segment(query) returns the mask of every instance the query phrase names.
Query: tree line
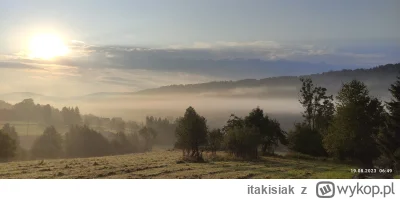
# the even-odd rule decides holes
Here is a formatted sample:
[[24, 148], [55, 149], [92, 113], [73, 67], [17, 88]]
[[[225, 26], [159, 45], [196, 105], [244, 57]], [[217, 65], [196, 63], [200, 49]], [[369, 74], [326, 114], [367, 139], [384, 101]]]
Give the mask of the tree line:
[[13, 105], [4, 102], [2, 108], [0, 108], [0, 116], [1, 120], [6, 121], [21, 121], [37, 123], [42, 124], [48, 126], [53, 126], [58, 127], [74, 125], [85, 125], [93, 127], [100, 131], [105, 128], [118, 132], [119, 131], [125, 131], [126, 128], [130, 128], [136, 130], [138, 130], [139, 127], [137, 123], [133, 121], [124, 121], [119, 117], [108, 118], [100, 117], [90, 114], [84, 115], [80, 113], [79, 107], [64, 107], [60, 110], [48, 104], [44, 105], [39, 104], [35, 104], [34, 99], [25, 99], [20, 102]]
[[246, 116], [242, 118], [232, 114], [226, 125], [221, 129], [209, 129], [206, 119], [198, 114], [193, 107], [188, 107], [183, 117], [177, 119], [176, 135], [177, 139], [175, 144], [175, 148], [181, 149], [183, 153], [183, 157], [189, 160], [202, 161], [202, 152], [206, 150], [211, 151], [214, 156], [218, 150], [225, 150], [238, 157], [248, 159], [253, 159], [258, 157], [260, 153], [264, 155], [273, 155], [279, 144], [287, 145], [287, 133], [282, 130], [278, 121], [271, 118], [258, 107], [254, 109]]
[[305, 118], [304, 122], [295, 124], [295, 129], [288, 134], [289, 148], [295, 151], [314, 156], [323, 156], [332, 157], [339, 160], [348, 160], [360, 163], [363, 167], [368, 168], [378, 167], [385, 168], [399, 169], [400, 150], [400, 116], [400, 77], [398, 77], [396, 82], [392, 84], [388, 90], [393, 98], [387, 102], [382, 102], [377, 98], [370, 95], [367, 87], [363, 82], [356, 80], [343, 84], [335, 99], [331, 96], [325, 94], [326, 89], [312, 84], [312, 79], [300, 79], [303, 83], [301, 90], [301, 95], [300, 102], [305, 109], [303, 116]]
[[79, 124], [81, 121], [78, 107], [73, 108], [69, 107], [63, 107], [61, 111], [60, 110], [49, 105], [49, 104], [45, 105], [35, 104], [34, 99], [24, 99], [24, 100], [11, 106], [3, 107], [0, 111], [0, 119], [8, 121], [21, 121], [41, 123], [48, 125], [62, 125]]
[[6, 123], [0, 131], [0, 161], [32, 159], [74, 158], [89, 157], [124, 154], [151, 151], [158, 133], [150, 127], [144, 126], [138, 132], [128, 133], [121, 131], [117, 133], [113, 134], [112, 138], [107, 138], [100, 133], [92, 129], [86, 125], [71, 125], [68, 131], [64, 134], [59, 133], [54, 126], [50, 126], [45, 129], [42, 135], [38, 136], [34, 142], [30, 150], [24, 150], [19, 145], [19, 138], [18, 134], [13, 127]]
[[252, 110], [248, 115], [243, 118], [238, 117], [232, 114], [230, 118], [222, 129], [209, 129], [205, 118], [198, 114], [193, 107], [187, 108], [184, 116], [177, 119], [175, 147], [182, 150], [183, 158], [202, 161], [202, 151], [209, 150], [214, 154], [218, 150], [224, 150], [237, 157], [250, 159], [254, 159], [261, 155], [272, 155], [279, 144], [287, 145], [290, 150], [313, 156], [331, 157], [338, 160], [355, 162], [366, 168], [380, 167], [385, 168], [399, 169], [400, 151], [400, 75], [395, 82], [388, 89], [393, 98], [388, 102], [382, 102], [378, 99], [370, 95], [367, 86], [359, 80], [354, 80], [343, 84], [336, 97], [327, 94], [327, 89], [319, 86], [314, 85], [311, 78], [299, 78], [302, 84], [299, 94], [299, 101], [304, 109], [303, 115], [304, 121], [295, 123], [293, 129], [287, 133], [280, 128], [279, 122], [271, 118], [258, 107]]
[[[62, 158], [85, 157], [122, 154], [150, 151], [154, 145], [167, 145], [171, 146], [175, 141], [174, 137], [176, 122], [171, 119], [149, 116], [145, 117], [145, 123], [138, 123], [134, 121], [124, 121], [121, 117], [105, 118], [99, 117], [91, 114], [85, 115], [81, 115], [78, 107], [63, 107], [59, 112], [64, 126], [70, 126], [66, 133], [60, 133], [54, 125], [50, 125], [44, 130], [43, 134], [37, 137], [31, 148], [27, 150], [21, 147], [19, 141], [20, 139], [14, 127], [7, 122], [0, 131], [0, 161], [15, 160], [22, 160], [42, 158]], [[26, 99], [19, 103], [10, 106], [8, 110], [21, 112], [31, 110], [35, 110], [37, 115], [39, 113], [45, 118], [51, 118], [58, 114], [52, 114], [52, 110], [57, 112], [59, 110], [49, 105], [35, 105], [33, 99]], [[34, 120], [26, 115], [25, 118], [19, 117], [19, 119], [28, 119], [33, 122]]]

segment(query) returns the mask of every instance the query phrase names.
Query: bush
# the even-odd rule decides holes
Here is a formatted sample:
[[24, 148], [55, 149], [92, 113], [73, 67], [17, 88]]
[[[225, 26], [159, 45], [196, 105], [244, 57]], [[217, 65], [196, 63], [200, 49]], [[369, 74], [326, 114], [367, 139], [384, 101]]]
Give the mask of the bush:
[[318, 131], [314, 130], [307, 126], [302, 124], [296, 124], [295, 126], [295, 130], [290, 132], [288, 136], [289, 145], [288, 146], [290, 150], [294, 151], [313, 156], [326, 156], [327, 154], [323, 146], [322, 140], [323, 140], [321, 135]]
[[227, 130], [227, 133], [225, 139], [227, 149], [229, 152], [237, 157], [249, 159], [254, 159], [258, 157], [258, 148], [261, 143], [261, 137], [258, 129], [253, 127], [254, 128], [251, 128], [243, 126], [234, 126], [234, 127]]

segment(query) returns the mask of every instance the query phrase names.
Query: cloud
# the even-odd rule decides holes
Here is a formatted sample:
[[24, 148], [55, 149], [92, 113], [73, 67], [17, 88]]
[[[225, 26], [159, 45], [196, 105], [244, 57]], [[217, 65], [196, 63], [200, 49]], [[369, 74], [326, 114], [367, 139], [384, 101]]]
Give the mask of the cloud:
[[100, 68], [141, 69], [145, 70], [178, 72], [201, 75], [217, 78], [230, 78], [234, 79], [243, 78], [261, 78], [279, 75], [297, 75], [322, 72], [326, 71], [346, 68], [365, 67], [370, 67], [376, 64], [383, 64], [393, 60], [383, 54], [378, 54], [351, 52], [342, 52], [330, 47], [307, 44], [281, 44], [277, 42], [269, 41], [241, 42], [229, 42], [222, 41], [213, 43], [197, 42], [191, 45], [177, 45], [159, 48], [151, 48], [120, 46], [91, 46], [87, 48], [91, 50], [89, 55], [80, 60], [76, 59], [64, 62], [66, 64], [72, 64]]
[[95, 59], [100, 65], [108, 67], [143, 68], [149, 68], [154, 67], [154, 62], [161, 62], [164, 60], [183, 59], [196, 61], [201, 60], [247, 59], [259, 59], [265, 61], [283, 60], [316, 63], [322, 62], [334, 65], [354, 65], [358, 66], [363, 65], [371, 66], [377, 59], [381, 62], [396, 60], [396, 56], [400, 55], [400, 47], [397, 47], [397, 53], [390, 56], [384, 53], [347, 52], [331, 47], [321, 45], [307, 44], [280, 43], [273, 41], [236, 42], [221, 41], [215, 42], [198, 42], [188, 45], [172, 45], [164, 47], [152, 48], [121, 46], [92, 46], [80, 43], [82, 55], [89, 57], [86, 61], [91, 62], [91, 58]]
[[[72, 40], [67, 44], [71, 53], [66, 56], [60, 57], [50, 60], [30, 59], [23, 51], [8, 55], [0, 55], [0, 78], [14, 86], [0, 91], [13, 90], [34, 92], [39, 91], [67, 95], [87, 94], [93, 92], [123, 91], [127, 92], [173, 84], [186, 84], [199, 83], [217, 80], [230, 80], [252, 78], [263, 78], [272, 76], [309, 74], [346, 68], [368, 67], [400, 61], [400, 46], [390, 46], [390, 51], [385, 48], [381, 47], [373, 51], [374, 45], [367, 48], [341, 48], [311, 43], [281, 43], [273, 41], [236, 42], [232, 41], [198, 42], [191, 44], [149, 48], [141, 46], [99, 46], [88, 44], [84, 41]], [[65, 88], [60, 90], [55, 85]]]
[[28, 64], [16, 62], [6, 61], [0, 61], [0, 69], [3, 68], [19, 69], [23, 69], [36, 68], [33, 66]]
[[162, 49], [217, 49], [236, 48], [260, 48], [273, 49], [280, 48], [281, 46], [278, 42], [272, 41], [262, 41], [246, 42], [242, 42], [222, 41], [218, 41], [216, 42], [211, 42], [213, 43], [207, 42], [194, 42], [193, 44], [189, 45], [171, 45], [164, 48], [159, 48]]

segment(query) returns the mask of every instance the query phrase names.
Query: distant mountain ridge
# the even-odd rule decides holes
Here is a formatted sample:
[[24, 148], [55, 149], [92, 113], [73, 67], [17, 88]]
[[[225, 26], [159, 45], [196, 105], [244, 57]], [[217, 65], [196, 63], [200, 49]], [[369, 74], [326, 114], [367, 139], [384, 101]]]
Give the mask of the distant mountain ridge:
[[54, 100], [61, 100], [76, 99], [74, 100], [97, 98], [103, 98], [123, 96], [141, 96], [164, 95], [180, 95], [187, 94], [211, 96], [216, 97], [229, 97], [233, 96], [240, 97], [257, 97], [264, 98], [297, 97], [298, 91], [301, 85], [298, 77], [311, 77], [314, 83], [327, 88], [330, 93], [335, 94], [340, 88], [343, 83], [357, 79], [366, 83], [372, 95], [387, 97], [389, 85], [395, 81], [397, 75], [400, 75], [400, 63], [395, 64], [388, 64], [375, 67], [368, 69], [356, 69], [352, 70], [348, 69], [337, 71], [332, 71], [308, 75], [298, 76], [286, 76], [272, 77], [260, 79], [246, 79], [235, 81], [215, 81], [206, 83], [179, 85], [174, 85], [164, 86], [157, 88], [147, 89], [135, 92], [104, 92], [94, 93], [86, 95], [67, 98], [47, 96], [35, 93], [27, 92], [17, 92], [5, 94], [0, 94], [0, 99], [7, 101], [7, 98], [12, 98], [17, 97], [24, 98], [44, 98]]
[[[390, 84], [392, 84], [395, 80], [397, 75], [400, 75], [400, 63], [395, 64], [387, 64], [368, 69], [357, 69], [351, 70], [349, 69], [337, 71], [332, 71], [315, 74], [300, 76], [287, 76], [273, 77], [261, 79], [247, 79], [236, 81], [218, 81], [198, 84], [176, 85], [165, 86], [158, 88], [142, 90], [135, 93], [136, 94], [146, 95], [157, 94], [190, 93], [198, 93], [221, 92], [229, 90], [241, 88], [245, 89], [256, 88], [277, 88], [262, 93], [258, 93], [258, 97], [267, 97], [276, 94], [277, 97], [284, 97], [285, 95], [293, 97], [294, 92], [287, 92], [293, 90], [298, 90], [301, 85], [300, 84], [299, 77], [311, 77], [315, 85], [316, 84], [325, 87], [333, 93], [337, 92], [343, 83], [356, 79], [360, 80], [367, 84], [372, 94], [378, 96], [385, 95]], [[246, 95], [245, 91], [242, 95]]]
[[31, 98], [34, 99], [38, 99], [55, 100], [60, 100], [65, 99], [61, 97], [49, 96], [44, 95], [36, 93], [30, 92], [13, 92], [11, 93], [0, 94], [0, 100], [1, 100], [9, 101], [9, 99], [22, 99], [18, 101], [20, 101], [23, 99]]

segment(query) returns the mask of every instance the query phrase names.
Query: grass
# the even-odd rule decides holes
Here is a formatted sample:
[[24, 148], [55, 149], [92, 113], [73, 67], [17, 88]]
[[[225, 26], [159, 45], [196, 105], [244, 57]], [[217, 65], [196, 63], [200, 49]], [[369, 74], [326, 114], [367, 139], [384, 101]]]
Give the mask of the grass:
[[226, 154], [222, 152], [218, 153], [221, 158], [210, 159], [206, 157], [206, 163], [191, 163], [180, 161], [182, 153], [179, 151], [158, 150], [153, 152], [124, 155], [87, 158], [26, 161], [18, 162], [0, 163], [0, 179], [11, 178], [37, 179], [50, 178], [65, 178], [72, 179], [82, 178], [86, 179], [101, 178], [118, 178], [116, 179], [147, 178], [178, 179], [180, 178], [191, 179], [201, 178], [206, 179], [218, 178], [216, 179], [239, 179], [246, 178], [269, 179], [285, 179], [290, 178], [294, 179], [317, 178], [351, 178], [353, 174], [350, 172], [351, 166], [316, 160], [306, 160], [278, 157], [263, 157], [259, 160], [254, 162], [243, 161], [232, 159]]

